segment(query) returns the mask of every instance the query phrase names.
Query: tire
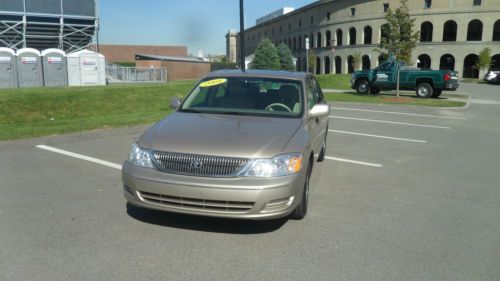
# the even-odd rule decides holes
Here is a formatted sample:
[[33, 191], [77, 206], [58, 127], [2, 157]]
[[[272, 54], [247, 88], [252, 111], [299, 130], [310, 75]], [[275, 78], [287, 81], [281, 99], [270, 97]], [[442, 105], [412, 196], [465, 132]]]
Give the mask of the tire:
[[368, 81], [364, 80], [359, 80], [361, 81], [357, 81], [356, 85], [356, 89], [357, 93], [366, 94], [369, 92], [369, 85]]
[[325, 158], [326, 152], [326, 147], [327, 135], [328, 129], [327, 127], [326, 131], [323, 145], [317, 160], [317, 162], [323, 162]]
[[430, 84], [426, 83], [422, 83], [418, 85], [416, 89], [416, 93], [417, 97], [422, 98], [428, 98], [432, 96], [434, 92], [433, 89], [433, 88]]
[[432, 96], [432, 98], [437, 98], [442, 94], [442, 90], [435, 90]]
[[370, 89], [370, 94], [375, 95], [379, 94], [380, 93], [380, 89], [379, 88], [375, 88], [373, 87], [371, 88]]
[[300, 203], [291, 214], [289, 218], [296, 220], [302, 220], [307, 214], [308, 207], [309, 187], [309, 182], [311, 173], [311, 169], [312, 163], [309, 163], [309, 164], [304, 185], [303, 194], [302, 199]]

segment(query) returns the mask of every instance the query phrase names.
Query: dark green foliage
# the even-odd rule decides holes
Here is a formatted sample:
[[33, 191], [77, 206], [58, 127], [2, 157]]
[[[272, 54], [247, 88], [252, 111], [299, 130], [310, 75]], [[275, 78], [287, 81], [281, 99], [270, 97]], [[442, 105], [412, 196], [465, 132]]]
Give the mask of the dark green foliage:
[[491, 48], [485, 47], [479, 54], [478, 60], [476, 63], [476, 67], [482, 71], [486, 70], [487, 69], [491, 66], [492, 62]]
[[270, 39], [266, 38], [261, 41], [256, 50], [254, 56], [254, 58], [250, 65], [250, 68], [255, 69], [280, 70], [280, 60], [278, 55], [278, 51], [273, 44]]
[[294, 71], [295, 67], [293, 63], [293, 59], [291, 51], [286, 44], [282, 43], [278, 45], [278, 54], [280, 62], [280, 66], [281, 70]]
[[409, 10], [407, 3], [407, 0], [401, 0], [401, 6], [394, 11], [392, 9], [388, 9], [385, 19], [386, 19], [388, 23], [382, 26], [382, 31], [383, 35], [381, 41], [380, 47], [387, 50], [389, 54], [394, 54], [397, 59], [405, 61], [409, 64], [411, 64], [411, 58], [412, 52], [415, 48], [420, 37], [420, 31], [413, 31], [415, 19], [410, 17]]

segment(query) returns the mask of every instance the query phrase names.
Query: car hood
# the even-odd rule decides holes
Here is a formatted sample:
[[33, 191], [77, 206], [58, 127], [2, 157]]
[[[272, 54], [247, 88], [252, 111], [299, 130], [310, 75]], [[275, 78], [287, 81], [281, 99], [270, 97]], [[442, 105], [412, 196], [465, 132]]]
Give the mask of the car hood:
[[157, 151], [163, 151], [180, 153], [242, 157], [269, 158], [282, 153], [286, 145], [301, 126], [302, 120], [298, 118], [277, 118], [231, 115], [187, 113], [175, 112], [149, 129], [138, 141], [140, 146]]

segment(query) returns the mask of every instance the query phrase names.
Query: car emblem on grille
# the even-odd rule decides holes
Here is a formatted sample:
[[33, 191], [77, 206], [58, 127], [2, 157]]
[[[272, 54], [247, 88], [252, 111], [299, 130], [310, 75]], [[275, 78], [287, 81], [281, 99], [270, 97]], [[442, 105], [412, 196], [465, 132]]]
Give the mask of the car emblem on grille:
[[203, 164], [200, 160], [196, 159], [197, 160], [192, 160], [190, 164], [191, 167], [195, 169], [201, 168]]

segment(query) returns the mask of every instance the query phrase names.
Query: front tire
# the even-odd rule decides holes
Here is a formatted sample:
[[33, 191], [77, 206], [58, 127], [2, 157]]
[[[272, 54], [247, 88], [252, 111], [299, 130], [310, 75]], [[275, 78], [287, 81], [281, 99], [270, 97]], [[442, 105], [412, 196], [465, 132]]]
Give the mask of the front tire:
[[357, 93], [366, 94], [369, 92], [369, 85], [368, 81], [364, 80], [363, 80], [356, 82], [356, 89]]
[[417, 97], [422, 98], [428, 98], [432, 96], [434, 92], [433, 89], [433, 88], [430, 84], [426, 83], [422, 83], [418, 85], [416, 89], [416, 93]]
[[298, 220], [302, 220], [306, 216], [308, 208], [309, 187], [309, 183], [311, 172], [312, 163], [309, 163], [309, 164], [304, 185], [303, 193], [301, 202], [300, 203], [292, 213], [290, 216], [291, 219]]

